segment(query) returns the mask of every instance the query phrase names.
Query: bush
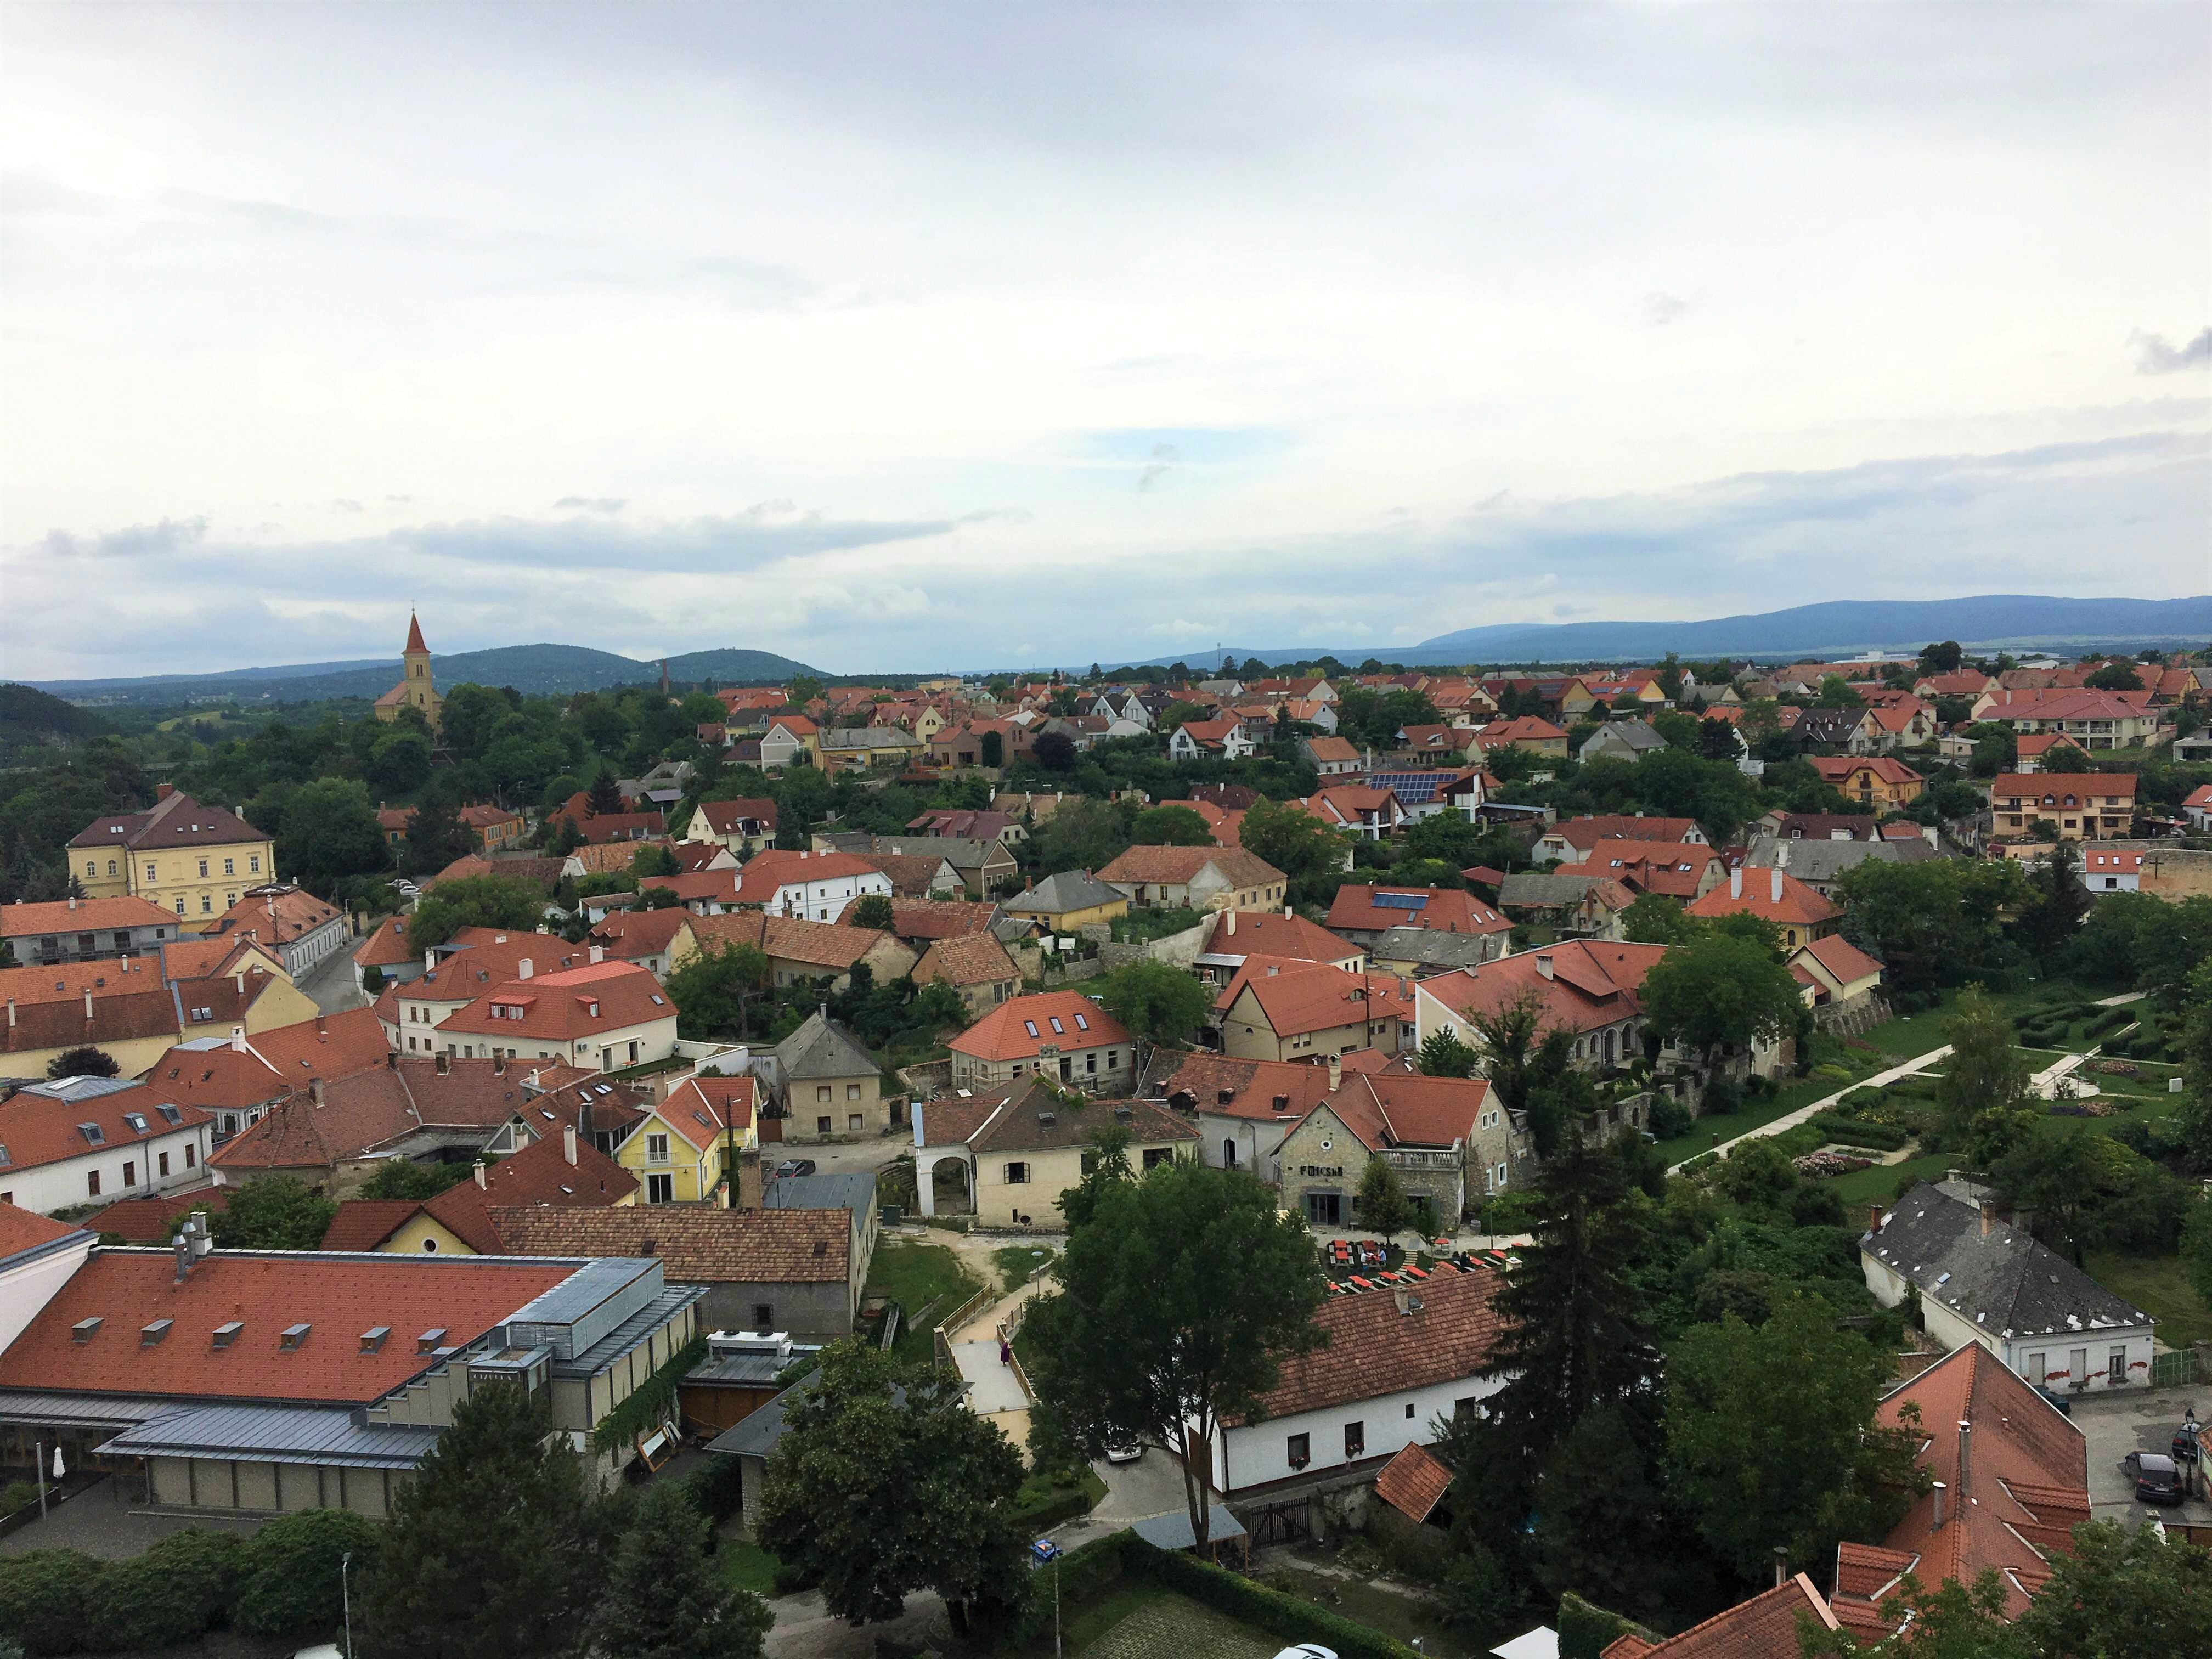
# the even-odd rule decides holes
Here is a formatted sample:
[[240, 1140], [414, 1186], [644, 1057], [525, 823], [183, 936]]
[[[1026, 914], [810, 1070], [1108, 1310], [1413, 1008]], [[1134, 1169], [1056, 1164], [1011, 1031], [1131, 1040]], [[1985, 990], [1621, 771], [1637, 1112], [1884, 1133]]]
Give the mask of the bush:
[[386, 1534], [383, 1524], [345, 1510], [319, 1509], [279, 1516], [246, 1541], [240, 1558], [238, 1592], [232, 1615], [234, 1626], [250, 1634], [270, 1637], [322, 1636], [338, 1627], [343, 1620], [342, 1557], [351, 1553], [356, 1573], [373, 1570]]
[[1694, 1121], [1690, 1109], [1671, 1095], [1662, 1094], [1654, 1100], [1649, 1114], [1649, 1127], [1656, 1138], [1663, 1140], [1678, 1138], [1687, 1132]]
[[1716, 1076], [1708, 1081], [1703, 1091], [1701, 1111], [1703, 1115], [1721, 1115], [1740, 1110], [1742, 1102], [1741, 1091], [1734, 1081], [1723, 1076]]
[[1018, 1497], [1012, 1510], [1016, 1520], [1031, 1534], [1042, 1533], [1063, 1522], [1090, 1512], [1096, 1502], [1079, 1478], [1071, 1485], [1053, 1485]]
[[27, 1654], [58, 1655], [74, 1652], [95, 1605], [102, 1564], [79, 1551], [55, 1549], [33, 1552], [0, 1560], [0, 1629], [21, 1643]]
[[1885, 1124], [1848, 1117], [1834, 1113], [1822, 1113], [1811, 1121], [1811, 1127], [1816, 1127], [1827, 1140], [1840, 1145], [1892, 1150], [1903, 1146], [1911, 1137], [1905, 1130]]
[[1486, 1200], [1483, 1211], [1483, 1231], [1494, 1236], [1512, 1235], [1529, 1231], [1533, 1227], [1536, 1212], [1532, 1199], [1526, 1194], [1509, 1192], [1491, 1196]]
[[1561, 1595], [1557, 1624], [1559, 1659], [1597, 1659], [1603, 1649], [1621, 1636], [1632, 1634], [1654, 1643], [1659, 1639], [1654, 1633], [1622, 1616], [1596, 1607], [1570, 1591]]
[[1855, 1073], [1844, 1066], [1832, 1062], [1814, 1066], [1809, 1075], [1813, 1080], [1838, 1085], [1850, 1083], [1855, 1080]]
[[739, 1460], [732, 1455], [710, 1455], [686, 1480], [693, 1502], [716, 1526], [738, 1513], [742, 1505]]
[[1416, 1650], [1392, 1638], [1294, 1596], [1263, 1586], [1182, 1553], [1160, 1551], [1130, 1532], [1120, 1534], [1125, 1571], [1150, 1577], [1285, 1642], [1316, 1641], [1334, 1650], [1342, 1659], [1417, 1659]]
[[96, 1651], [157, 1649], [193, 1640], [222, 1621], [233, 1599], [245, 1540], [235, 1534], [189, 1528], [156, 1540], [141, 1556], [108, 1564], [100, 1573], [86, 1634], [86, 1645]]
[[33, 1505], [39, 1498], [39, 1488], [34, 1482], [17, 1480], [0, 1491], [0, 1517]]

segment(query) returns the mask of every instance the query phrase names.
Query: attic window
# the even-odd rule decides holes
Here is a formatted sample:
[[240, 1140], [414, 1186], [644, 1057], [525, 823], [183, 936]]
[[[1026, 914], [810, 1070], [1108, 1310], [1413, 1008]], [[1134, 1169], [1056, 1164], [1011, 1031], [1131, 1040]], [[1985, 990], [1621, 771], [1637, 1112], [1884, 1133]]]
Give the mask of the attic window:
[[181, 1122], [180, 1111], [174, 1104], [162, 1103], [156, 1106], [156, 1109], [165, 1121], [172, 1125], [176, 1125]]
[[1038, 1113], [1036, 1120], [1038, 1126], [1044, 1127], [1053, 1127], [1056, 1122], [1056, 1114], [1049, 1111]]
[[826, 1241], [816, 1241], [813, 1245], [812, 1255], [817, 1258], [826, 1257], [827, 1250]]
[[1073, 1016], [1075, 1024], [1079, 1030], [1085, 1031], [1089, 1030], [1086, 1016], [1079, 1012]]
[[446, 1328], [433, 1328], [422, 1332], [416, 1339], [417, 1353], [430, 1353], [441, 1346], [447, 1333]]
[[8, 1167], [11, 1161], [6, 1147], [3, 1144], [0, 1144], [0, 1168]]
[[234, 1320], [216, 1327], [212, 1334], [212, 1345], [216, 1350], [227, 1349], [234, 1344], [244, 1328], [242, 1322]]
[[390, 1334], [390, 1327], [380, 1325], [371, 1328], [362, 1334], [360, 1340], [360, 1352], [365, 1354], [379, 1353]]
[[287, 1328], [280, 1334], [280, 1349], [289, 1351], [297, 1350], [302, 1346], [311, 1329], [310, 1322], [301, 1322]]
[[142, 1347], [150, 1347], [157, 1345], [166, 1338], [173, 1326], [173, 1321], [166, 1317], [155, 1320], [142, 1327], [140, 1334]]
[[135, 1133], [141, 1134], [148, 1133], [149, 1126], [146, 1118], [143, 1114], [134, 1111], [125, 1113], [125, 1121]]
[[76, 1322], [72, 1327], [72, 1341], [82, 1345], [89, 1342], [103, 1324], [104, 1317], [95, 1316]]
[[650, 1000], [653, 1006], [665, 1006], [664, 999], [659, 994], [655, 994], [651, 995]]
[[1031, 1038], [1036, 1038], [1041, 1035], [1035, 1021], [1024, 1019], [1024, 1023], [1026, 1034]]
[[103, 1128], [97, 1123], [81, 1123], [76, 1126], [81, 1134], [88, 1144], [94, 1146], [105, 1144], [105, 1136]]

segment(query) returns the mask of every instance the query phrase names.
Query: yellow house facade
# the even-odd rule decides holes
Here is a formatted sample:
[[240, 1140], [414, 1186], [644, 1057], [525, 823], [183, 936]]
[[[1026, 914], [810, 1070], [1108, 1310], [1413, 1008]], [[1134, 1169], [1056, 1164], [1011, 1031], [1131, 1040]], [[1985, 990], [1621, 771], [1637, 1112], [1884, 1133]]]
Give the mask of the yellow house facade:
[[207, 805], [163, 785], [154, 806], [144, 812], [109, 815], [100, 818], [71, 840], [67, 849], [70, 872], [91, 898], [134, 895], [179, 916], [185, 927], [210, 926], [249, 889], [267, 884], [276, 876], [273, 840], [234, 813]]
[[639, 1180], [636, 1201], [649, 1205], [712, 1202], [726, 1203], [724, 1188], [743, 1152], [758, 1150], [754, 1078], [690, 1078], [641, 1121], [616, 1151], [616, 1162]]

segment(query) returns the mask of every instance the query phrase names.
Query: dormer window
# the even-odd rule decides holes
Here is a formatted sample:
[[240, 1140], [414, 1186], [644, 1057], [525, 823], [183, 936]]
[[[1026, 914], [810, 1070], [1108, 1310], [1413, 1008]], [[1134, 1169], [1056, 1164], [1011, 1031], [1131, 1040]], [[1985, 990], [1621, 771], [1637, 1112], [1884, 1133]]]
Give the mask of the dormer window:
[[125, 1113], [125, 1121], [136, 1133], [143, 1134], [149, 1132], [149, 1122], [143, 1115], [135, 1111]]
[[279, 1334], [280, 1350], [296, 1351], [303, 1346], [312, 1328], [310, 1322], [301, 1322], [289, 1327]]

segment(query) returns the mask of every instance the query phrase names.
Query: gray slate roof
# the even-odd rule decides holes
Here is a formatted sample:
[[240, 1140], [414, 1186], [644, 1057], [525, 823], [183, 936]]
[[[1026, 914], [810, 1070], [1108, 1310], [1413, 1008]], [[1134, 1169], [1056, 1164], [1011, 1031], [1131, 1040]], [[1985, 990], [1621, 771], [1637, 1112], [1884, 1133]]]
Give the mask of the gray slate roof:
[[1629, 720], [1607, 723], [1583, 744], [1581, 752], [1585, 756], [1626, 750], [1638, 752], [1656, 751], [1668, 747], [1667, 740], [1647, 724], [1639, 720]]
[[[1192, 1526], [1186, 1510], [1178, 1510], [1133, 1522], [1130, 1529], [1158, 1548], [1173, 1552], [1193, 1548], [1194, 1541]], [[1209, 1542], [1219, 1542], [1246, 1535], [1246, 1529], [1226, 1508], [1210, 1504], [1207, 1512]]]
[[818, 1009], [804, 1024], [776, 1046], [774, 1052], [783, 1078], [792, 1079], [854, 1077], [879, 1071], [876, 1061], [856, 1039]]
[[863, 1218], [874, 1203], [875, 1176], [866, 1173], [833, 1173], [797, 1176], [778, 1176], [764, 1183], [763, 1207], [799, 1210], [847, 1209]]
[[1026, 891], [1001, 902], [1024, 911], [1036, 911], [1055, 915], [1122, 901], [1125, 896], [1090, 872], [1079, 870], [1055, 873]]
[[1417, 966], [1446, 969], [1476, 967], [1485, 961], [1489, 936], [1426, 928], [1398, 927], [1383, 930], [1368, 947], [1369, 955], [1377, 960], [1414, 963]]
[[193, 1456], [264, 1462], [308, 1462], [356, 1468], [412, 1470], [435, 1444], [442, 1430], [434, 1425], [356, 1424], [349, 1408], [256, 1404], [183, 1407], [149, 1419], [106, 1443], [102, 1451], [138, 1456]]
[[1499, 888], [1498, 904], [1502, 908], [1568, 906], [1581, 902], [1593, 883], [1611, 878], [1592, 876], [1517, 872], [1506, 875]]
[[2152, 1316], [2107, 1291], [2069, 1261], [2026, 1233], [1999, 1222], [1984, 1237], [1978, 1207], [1949, 1196], [1932, 1183], [1923, 1182], [1908, 1192], [1888, 1213], [1880, 1231], [1862, 1237], [1862, 1250], [1907, 1278], [1921, 1292], [1999, 1339], [2151, 1326]]
[[1876, 842], [1812, 840], [1790, 841], [1763, 833], [1752, 839], [1745, 856], [1747, 866], [1759, 868], [1780, 868], [1795, 878], [1812, 884], [1832, 881], [1860, 863], [1870, 860], [1893, 863], [1925, 861], [1941, 856], [1923, 840]]

